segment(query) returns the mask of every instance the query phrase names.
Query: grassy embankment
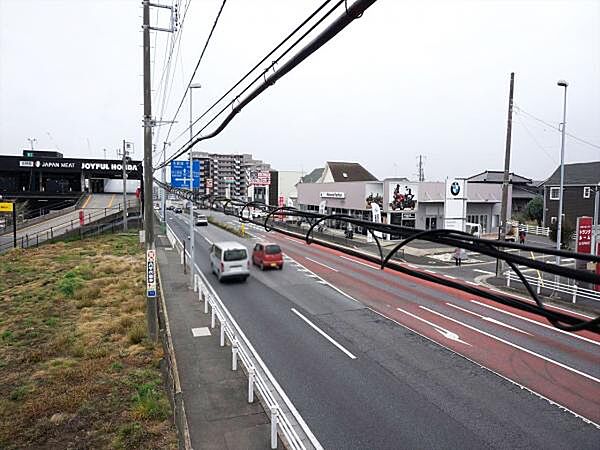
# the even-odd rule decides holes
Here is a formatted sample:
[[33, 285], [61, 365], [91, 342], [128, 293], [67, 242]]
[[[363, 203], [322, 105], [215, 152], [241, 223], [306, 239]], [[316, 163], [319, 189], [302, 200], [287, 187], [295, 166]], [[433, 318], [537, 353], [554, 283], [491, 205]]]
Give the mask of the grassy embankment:
[[169, 403], [163, 388], [159, 366], [163, 348], [146, 340], [143, 253], [139, 247], [137, 234], [133, 235], [115, 235], [43, 246], [36, 249], [16, 250], [0, 256], [0, 411], [0, 448], [177, 448], [177, 443]]

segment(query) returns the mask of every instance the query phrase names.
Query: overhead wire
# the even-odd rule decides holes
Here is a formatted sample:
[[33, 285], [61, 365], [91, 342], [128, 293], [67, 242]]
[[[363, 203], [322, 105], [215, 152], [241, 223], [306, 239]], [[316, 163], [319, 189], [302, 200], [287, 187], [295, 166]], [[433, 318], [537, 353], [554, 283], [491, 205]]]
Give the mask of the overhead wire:
[[552, 162], [556, 164], [557, 163], [556, 158], [552, 157], [548, 152], [544, 146], [542, 146], [531, 131], [522, 120], [517, 120], [516, 122], [523, 127], [523, 128], [538, 148], [540, 148], [543, 152]]
[[183, 94], [180, 102], [171, 121], [165, 140], [168, 141], [172, 128], [174, 121], [175, 121], [188, 94], [189, 89], [191, 85], [199, 67], [210, 42], [219, 20], [227, 0], [223, 0], [219, 10], [217, 14], [198, 60], [189, 81], [185, 90]]
[[[272, 50], [257, 63], [231, 87], [200, 116], [192, 122], [192, 126], [193, 126], [211, 111], [235, 89], [249, 77], [258, 68], [269, 58], [291, 39], [294, 35], [328, 5], [333, 0], [326, 0], [291, 32]], [[174, 140], [175, 141], [184, 135], [189, 131], [189, 127], [181, 132]], [[344, 0], [338, 1], [334, 8], [337, 8]]]
[[[560, 132], [562, 131], [559, 126], [557, 126], [551, 123], [539, 118], [536, 116], [526, 111], [522, 108], [516, 105], [513, 107], [520, 112], [534, 120], [539, 122], [556, 131]], [[591, 142], [581, 138], [569, 132], [565, 132], [566, 135], [582, 143], [590, 146], [600, 150], [600, 145]]]
[[[161, 105], [160, 109], [160, 113], [157, 117], [159, 118], [159, 122], [162, 122], [164, 116], [164, 112], [169, 99], [170, 99], [174, 83], [175, 76], [177, 68], [177, 64], [181, 61], [180, 56], [181, 44], [184, 26], [188, 14], [189, 8], [191, 4], [191, 0], [187, 0], [181, 22], [177, 31], [177, 36], [173, 37], [172, 36], [171, 47], [167, 64], [167, 71]], [[162, 129], [159, 125], [157, 135], [155, 140], [159, 142]], [[172, 72], [171, 70], [171, 65], [173, 62], [173, 52], [176, 44], [177, 48], [175, 52], [174, 65]]]
[[[233, 116], [230, 114], [212, 135], [199, 138], [197, 137], [207, 128], [222, 114], [228, 109], [238, 102], [241, 95], [245, 94], [258, 80], [265, 77], [265, 83], [263, 83], [261, 90], [249, 99], [244, 99], [244, 105], [240, 104], [234, 108], [236, 114], [244, 106], [267, 88], [271, 84], [275, 83], [275, 79], [267, 83], [266, 73], [280, 63], [283, 58], [300, 43], [340, 6], [345, 0], [339, 0], [337, 3], [295, 41], [265, 69], [257, 76], [239, 93], [228, 103], [207, 123], [172, 155], [165, 161], [153, 169], [155, 170], [164, 166], [173, 160], [187, 152], [189, 148], [196, 144], [198, 140], [203, 140], [217, 134], [232, 120]], [[200, 117], [203, 117], [208, 113], [206, 112]], [[285, 75], [287, 71], [278, 77]], [[315, 50], [308, 50], [311, 53]], [[213, 104], [209, 109], [214, 108]], [[357, 2], [353, 6], [362, 2]], [[345, 15], [349, 15], [347, 11]], [[374, 3], [374, 0], [369, 3]]]

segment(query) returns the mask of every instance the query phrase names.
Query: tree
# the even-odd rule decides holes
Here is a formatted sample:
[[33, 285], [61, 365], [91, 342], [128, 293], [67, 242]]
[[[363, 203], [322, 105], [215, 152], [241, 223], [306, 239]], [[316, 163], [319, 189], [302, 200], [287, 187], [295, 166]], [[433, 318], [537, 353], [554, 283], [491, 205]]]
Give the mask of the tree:
[[[570, 245], [574, 238], [575, 233], [575, 229], [572, 224], [567, 221], [563, 221], [561, 228], [561, 249], [569, 249]], [[550, 228], [549, 237], [553, 242], [557, 242], [557, 233], [558, 223], [554, 222], [550, 224]]]
[[542, 226], [543, 210], [543, 200], [541, 196], [537, 196], [530, 200], [527, 204], [525, 208], [525, 213], [527, 217], [531, 220], [535, 220], [537, 222], [538, 226]]

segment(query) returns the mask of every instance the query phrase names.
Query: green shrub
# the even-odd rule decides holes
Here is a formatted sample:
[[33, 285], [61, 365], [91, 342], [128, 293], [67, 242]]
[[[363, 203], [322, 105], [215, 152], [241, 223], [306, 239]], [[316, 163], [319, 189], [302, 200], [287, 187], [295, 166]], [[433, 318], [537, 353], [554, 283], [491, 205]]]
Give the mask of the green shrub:
[[128, 338], [131, 344], [137, 344], [141, 343], [146, 336], [146, 327], [144, 323], [140, 322], [137, 322], [133, 325], [132, 325], [128, 332]]
[[75, 292], [83, 283], [83, 279], [74, 272], [76, 271], [68, 271], [64, 276], [58, 283], [58, 288], [63, 295], [67, 297], [73, 297]]
[[160, 387], [157, 387], [156, 383], [146, 383], [137, 387], [137, 392], [133, 398], [133, 413], [136, 418], [144, 420], [163, 420], [168, 417], [170, 407], [166, 399], [160, 394]]
[[23, 400], [26, 395], [29, 391], [29, 389], [24, 385], [23, 385], [16, 388], [11, 392], [9, 396], [10, 400], [14, 401], [18, 401]]

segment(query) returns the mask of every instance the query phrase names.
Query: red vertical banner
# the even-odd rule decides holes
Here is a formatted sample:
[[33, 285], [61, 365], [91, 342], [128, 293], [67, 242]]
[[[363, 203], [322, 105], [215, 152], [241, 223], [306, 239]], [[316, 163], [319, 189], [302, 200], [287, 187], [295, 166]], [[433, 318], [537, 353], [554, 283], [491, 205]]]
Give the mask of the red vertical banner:
[[84, 212], [85, 211], [81, 210], [79, 212], [79, 222], [80, 226], [83, 226], [84, 224], [85, 219]]
[[577, 244], [577, 252], [580, 253], [590, 254], [591, 252], [592, 223], [592, 218], [587, 216], [582, 216], [577, 218], [577, 236], [576, 240]]
[[[595, 253], [597, 256], [600, 255], [600, 242], [596, 242], [596, 253]], [[600, 263], [596, 263], [596, 273], [599, 277], [600, 275]], [[595, 286], [595, 290], [600, 292], [600, 284], [596, 284]]]

